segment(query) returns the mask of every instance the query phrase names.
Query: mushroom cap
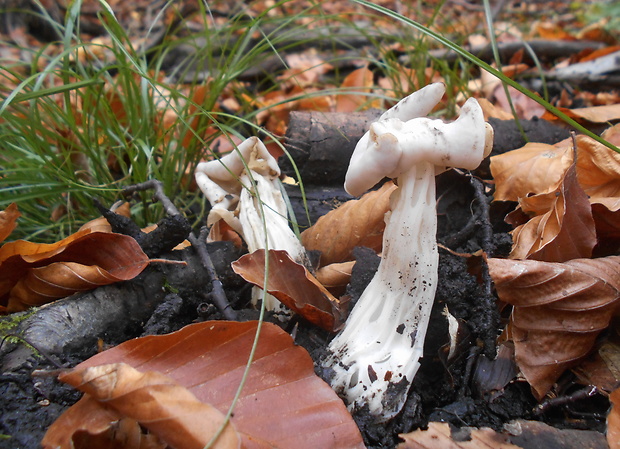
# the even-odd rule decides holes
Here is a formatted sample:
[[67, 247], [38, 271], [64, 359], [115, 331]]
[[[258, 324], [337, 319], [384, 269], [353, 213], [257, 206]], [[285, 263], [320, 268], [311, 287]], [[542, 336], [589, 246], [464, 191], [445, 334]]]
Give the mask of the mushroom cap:
[[438, 166], [437, 172], [441, 172], [447, 167], [457, 167], [474, 170], [480, 163], [492, 144], [492, 129], [486, 126], [481, 108], [475, 98], [470, 98], [462, 107], [460, 116], [456, 121], [449, 123], [424, 117], [403, 121], [396, 116], [372, 123], [369, 131], [357, 144], [350, 162], [345, 181], [345, 188], [351, 195], [358, 196], [386, 177], [395, 178], [410, 170], [415, 164], [426, 161]]
[[280, 176], [280, 170], [277, 162], [260, 139], [254, 136], [240, 143], [234, 151], [218, 159], [199, 163], [195, 172], [195, 180], [213, 207], [228, 209], [232, 208], [236, 203], [243, 187], [239, 176], [248, 168], [264, 176], [274, 178]]

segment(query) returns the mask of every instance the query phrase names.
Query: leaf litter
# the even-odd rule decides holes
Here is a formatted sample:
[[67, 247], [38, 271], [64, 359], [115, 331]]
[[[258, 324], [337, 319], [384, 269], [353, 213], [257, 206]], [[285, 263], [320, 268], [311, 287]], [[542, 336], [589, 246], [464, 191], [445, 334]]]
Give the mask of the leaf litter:
[[[510, 198], [521, 203], [521, 220], [528, 220], [524, 226], [534, 220], [530, 225], [528, 244], [517, 243], [512, 256], [531, 260], [501, 260], [504, 277], [521, 279], [520, 275], [538, 277], [543, 280], [530, 284], [518, 285], [519, 289], [502, 287], [503, 279], [494, 266], [500, 259], [489, 258], [489, 266], [502, 300], [513, 305], [510, 328], [516, 348], [525, 341], [514, 334], [541, 331], [536, 327], [545, 323], [557, 327], [552, 330], [560, 335], [571, 334], [565, 341], [555, 335], [546, 335], [540, 339], [540, 347], [555, 349], [573, 338], [577, 341], [571, 349], [582, 348], [583, 350], [564, 353], [561, 348], [544, 355], [560, 355], [562, 370], [579, 362], [582, 356], [594, 347], [595, 337], [610, 324], [609, 315], [614, 308], [616, 283], [611, 267], [616, 263], [613, 257], [596, 260], [586, 259], [575, 260], [575, 256], [590, 257], [587, 252], [592, 246], [592, 219], [596, 226], [596, 235], [599, 251], [618, 234], [614, 213], [620, 208], [617, 181], [617, 156], [597, 143], [578, 136], [578, 155], [576, 168], [569, 156], [571, 144], [548, 146], [532, 151], [538, 159], [534, 166], [538, 173], [526, 168], [518, 175], [519, 181], [501, 182], [501, 175], [496, 178], [496, 200], [501, 198], [497, 192], [518, 190]], [[558, 367], [550, 370], [547, 357], [539, 360], [522, 345], [516, 358], [523, 374], [531, 368], [528, 380], [538, 395], [549, 388], [550, 380], [560, 375]], [[281, 115], [264, 114], [264, 124], [270, 129], [280, 132], [285, 128], [287, 112], [296, 107], [327, 110], [338, 104], [330, 99], [324, 101], [320, 107], [315, 104], [302, 105], [294, 103], [284, 108]], [[367, 69], [361, 69], [356, 75], [359, 81], [351, 80], [351, 86], [366, 91], [370, 86]], [[581, 243], [580, 235], [571, 233], [571, 227], [581, 222], [586, 224], [578, 231], [588, 236], [583, 248], [566, 249], [566, 243]], [[540, 303], [522, 303], [517, 291], [535, 288], [535, 295], [530, 292], [529, 298], [535, 297]], [[596, 293], [591, 298], [581, 297], [577, 277]], [[574, 112], [584, 118], [600, 117], [594, 110]], [[590, 219], [580, 220], [588, 216], [582, 191], [589, 196], [591, 204]], [[304, 83], [299, 73], [292, 72], [296, 85]], [[509, 176], [514, 176], [516, 164], [508, 161]], [[548, 370], [539, 381], [535, 376], [537, 369]], [[561, 284], [549, 273], [562, 273], [559, 278], [568, 280]], [[614, 414], [610, 414], [609, 434], [613, 435]], [[139, 427], [129, 422], [130, 433], [134, 436]], [[557, 37], [558, 30], [553, 30], [544, 35]], [[536, 238], [542, 238], [544, 244], [532, 245]], [[553, 159], [555, 166], [547, 165], [545, 159]], [[571, 204], [574, 195], [578, 196], [577, 204]], [[591, 159], [584, 159], [583, 154], [590, 154]], [[522, 269], [516, 275], [512, 270], [516, 268]], [[432, 425], [433, 431], [439, 432], [438, 426]], [[293, 89], [291, 94], [302, 93]], [[565, 297], [564, 292], [575, 294]], [[561, 37], [572, 38], [565, 33]], [[301, 68], [301, 74], [309, 70]], [[280, 97], [279, 102], [289, 97]], [[603, 305], [594, 305], [597, 300]], [[561, 327], [556, 321], [561, 318]], [[533, 369], [529, 364], [534, 361]]]

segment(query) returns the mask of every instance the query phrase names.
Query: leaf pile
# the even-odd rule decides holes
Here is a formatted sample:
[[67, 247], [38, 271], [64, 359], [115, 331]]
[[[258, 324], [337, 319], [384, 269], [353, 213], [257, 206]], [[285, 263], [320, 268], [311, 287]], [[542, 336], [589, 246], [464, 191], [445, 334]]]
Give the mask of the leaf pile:
[[[90, 290], [96, 287], [134, 278], [148, 265], [149, 260], [133, 237], [117, 234], [85, 229], [53, 244], [35, 243], [21, 240], [5, 243], [0, 249], [0, 311], [13, 312], [44, 304], [80, 291]], [[9, 206], [0, 219], [0, 234], [7, 236], [16, 225], [18, 215], [16, 207]]]
[[[491, 158], [491, 170], [496, 183], [495, 201], [518, 201], [517, 209], [506, 217], [506, 221], [513, 224], [513, 245], [509, 260], [489, 259], [488, 266], [500, 299], [514, 307], [505, 334], [514, 342], [516, 362], [538, 398], [544, 397], [564, 371], [577, 365], [594, 349], [596, 340], [600, 333], [609, 327], [618, 307], [620, 287], [618, 248], [618, 226], [617, 214], [620, 207], [620, 155], [585, 135], [553, 144], [528, 143], [525, 147]], [[603, 137], [612, 142], [618, 141], [619, 126], [614, 126], [603, 133]]]
[[[118, 433], [117, 428], [135, 430], [135, 421], [149, 430], [149, 435], [133, 435], [133, 442], [152, 437], [174, 447], [200, 448], [204, 446], [214, 435], [232, 403], [242, 379], [257, 330], [258, 322], [243, 323], [216, 321], [190, 325], [175, 333], [132, 340], [92, 357], [60, 378], [88, 394], [53, 424], [43, 441], [44, 447], [70, 448], [78, 439], [84, 448], [101, 438], [114, 438], [119, 448], [134, 448], [127, 436]], [[223, 436], [218, 439], [218, 448], [360, 448], [364, 447], [358, 429], [342, 402], [328, 385], [315, 375], [312, 359], [303, 348], [294, 344], [290, 336], [273, 324], [262, 323], [257, 348], [249, 368], [249, 374]]]

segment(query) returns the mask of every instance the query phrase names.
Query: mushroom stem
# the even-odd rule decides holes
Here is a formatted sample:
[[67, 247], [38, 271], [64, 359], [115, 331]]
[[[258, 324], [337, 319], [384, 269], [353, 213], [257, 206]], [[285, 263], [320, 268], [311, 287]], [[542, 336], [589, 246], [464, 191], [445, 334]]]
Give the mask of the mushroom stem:
[[335, 375], [331, 382], [333, 387], [345, 397], [352, 409], [368, 404], [370, 412], [383, 420], [389, 419], [399, 412], [406, 398], [406, 393], [420, 365], [419, 360], [423, 353], [424, 340], [435, 295], [438, 260], [436, 237], [437, 220], [435, 206], [435, 165], [430, 162], [420, 162], [398, 178], [399, 188], [394, 191], [390, 200], [392, 211], [387, 214], [383, 242], [383, 255], [377, 272], [359, 299], [348, 320], [346, 328], [329, 344], [330, 356], [326, 362], [328, 366], [344, 365], [348, 369], [335, 369]]

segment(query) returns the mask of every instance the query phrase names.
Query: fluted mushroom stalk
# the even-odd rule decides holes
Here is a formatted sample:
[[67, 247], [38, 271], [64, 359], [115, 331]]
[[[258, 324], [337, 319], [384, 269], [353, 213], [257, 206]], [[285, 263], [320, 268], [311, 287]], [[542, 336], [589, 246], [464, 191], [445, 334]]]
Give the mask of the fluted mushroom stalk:
[[[328, 356], [323, 364], [333, 370], [332, 385], [345, 399], [351, 409], [367, 406], [380, 422], [390, 419], [401, 410], [411, 383], [420, 365], [426, 332], [438, 282], [438, 257], [436, 237], [437, 223], [435, 203], [435, 175], [451, 165], [474, 170], [490, 150], [493, 131], [484, 121], [481, 109], [475, 99], [470, 99], [463, 106], [460, 117], [453, 124], [427, 118], [415, 118], [403, 121], [394, 114], [371, 125], [367, 140], [362, 139], [357, 145], [347, 173], [345, 187], [352, 195], [359, 195], [385, 176], [395, 178], [398, 186], [390, 199], [391, 211], [386, 214], [382, 257], [378, 270], [354, 307], [343, 329], [330, 343]], [[436, 95], [443, 92], [443, 85], [427, 86]], [[415, 92], [408, 100], [415, 100]], [[431, 109], [424, 105], [427, 113]]]
[[[306, 264], [307, 255], [301, 243], [289, 226], [288, 211], [280, 189], [278, 179], [280, 172], [277, 162], [257, 137], [251, 137], [239, 144], [236, 150], [219, 159], [198, 164], [195, 174], [197, 184], [212, 205], [207, 222], [211, 225], [218, 220], [223, 219], [242, 236], [248, 247], [250, 253], [263, 248], [286, 250], [297, 263]], [[267, 310], [277, 310], [281, 308], [280, 302], [273, 295], [265, 294], [265, 306]], [[252, 293], [252, 301], [255, 305], [264, 293], [256, 286]]]

